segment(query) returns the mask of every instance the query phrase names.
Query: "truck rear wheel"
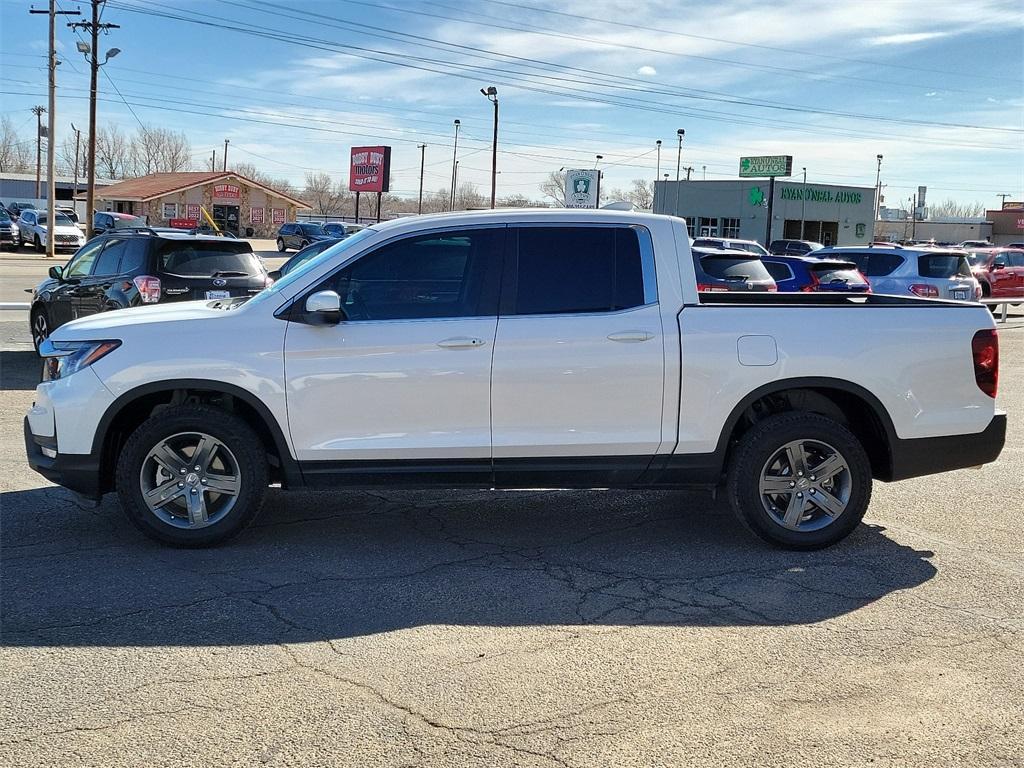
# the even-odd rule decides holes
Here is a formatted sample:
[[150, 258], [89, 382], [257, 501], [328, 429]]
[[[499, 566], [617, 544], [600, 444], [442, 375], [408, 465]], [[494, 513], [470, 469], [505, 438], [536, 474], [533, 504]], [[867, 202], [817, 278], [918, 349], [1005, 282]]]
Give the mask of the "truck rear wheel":
[[862, 520], [870, 500], [872, 479], [869, 459], [862, 445], [847, 428], [832, 419], [816, 414], [801, 412], [777, 414], [758, 423], [740, 439], [730, 465], [727, 483], [728, 497], [733, 510], [745, 525], [764, 540], [781, 547], [799, 550], [817, 549], [836, 543], [853, 531]]
[[118, 461], [116, 482], [118, 495], [129, 519], [147, 536], [163, 543], [183, 547], [204, 547], [218, 544], [238, 534], [255, 518], [263, 503], [268, 483], [267, 463], [260, 438], [243, 420], [227, 412], [204, 405], [174, 406], [159, 412], [140, 425], [128, 439]]

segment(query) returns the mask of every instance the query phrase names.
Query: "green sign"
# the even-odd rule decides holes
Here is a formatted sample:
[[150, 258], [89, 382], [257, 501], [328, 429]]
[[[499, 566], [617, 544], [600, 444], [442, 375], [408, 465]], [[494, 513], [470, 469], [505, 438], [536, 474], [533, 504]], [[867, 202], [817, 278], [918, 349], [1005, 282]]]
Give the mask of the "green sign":
[[834, 192], [831, 190], [812, 187], [794, 186], [781, 187], [781, 200], [788, 200], [833, 203], [859, 204], [863, 201], [861, 191], [839, 190]]
[[759, 177], [790, 176], [792, 172], [792, 156], [753, 156], [749, 157], [740, 157], [739, 177]]
[[765, 196], [760, 187], [752, 187], [749, 191], [749, 201], [752, 206], [762, 206], [765, 201]]

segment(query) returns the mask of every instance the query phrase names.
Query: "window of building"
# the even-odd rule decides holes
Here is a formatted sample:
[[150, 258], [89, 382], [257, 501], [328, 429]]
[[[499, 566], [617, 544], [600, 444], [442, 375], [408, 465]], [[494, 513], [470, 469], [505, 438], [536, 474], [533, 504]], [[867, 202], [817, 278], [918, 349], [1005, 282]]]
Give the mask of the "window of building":
[[718, 218], [699, 217], [698, 237], [716, 237], [719, 235], [718, 228]]
[[[515, 293], [512, 314], [590, 313], [625, 309], [645, 305], [644, 266], [638, 235], [635, 229], [622, 227], [523, 227], [518, 229], [518, 256]], [[653, 283], [653, 269], [648, 270], [648, 280]]]
[[727, 238], [738, 238], [740, 233], [740, 218], [724, 218], [722, 221], [722, 229], [721, 236]]
[[177, 203], [171, 202], [164, 202], [162, 205], [162, 218], [166, 220], [177, 218]]

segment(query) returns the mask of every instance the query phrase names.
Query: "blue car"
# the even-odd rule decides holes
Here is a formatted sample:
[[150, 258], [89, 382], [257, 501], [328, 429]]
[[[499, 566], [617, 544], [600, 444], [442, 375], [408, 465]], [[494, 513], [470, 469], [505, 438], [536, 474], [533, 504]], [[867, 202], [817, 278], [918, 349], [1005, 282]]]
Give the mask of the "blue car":
[[784, 255], [763, 256], [762, 260], [769, 273], [773, 277], [780, 292], [807, 292], [826, 291], [871, 293], [870, 283], [853, 262], [835, 259], [817, 258], [810, 256]]

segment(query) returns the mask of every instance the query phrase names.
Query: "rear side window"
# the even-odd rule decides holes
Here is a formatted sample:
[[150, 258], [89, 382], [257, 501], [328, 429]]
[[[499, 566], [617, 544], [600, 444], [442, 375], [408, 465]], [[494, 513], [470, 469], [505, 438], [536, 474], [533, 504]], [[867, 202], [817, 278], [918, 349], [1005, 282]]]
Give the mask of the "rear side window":
[[954, 254], [928, 254], [919, 256], [918, 261], [919, 274], [925, 278], [942, 279], [956, 277], [972, 277], [969, 264], [965, 256]]
[[1024, 267], [1024, 252], [1016, 251], [1007, 254], [1010, 267]]
[[122, 255], [126, 248], [127, 243], [125, 239], [120, 238], [107, 241], [107, 244], [96, 261], [92, 274], [96, 276], [107, 276], [119, 274], [119, 268]]
[[[627, 309], [645, 304], [644, 269], [638, 234], [634, 229], [623, 227], [522, 227], [517, 230], [518, 240], [518, 258], [511, 314], [544, 314], [589, 313]], [[653, 284], [653, 273], [649, 277]]]
[[762, 262], [770, 275], [774, 280], [779, 281], [788, 280], [793, 277], [792, 273], [788, 265], [778, 262], [765, 261]]
[[732, 255], [714, 255], [701, 256], [700, 264], [704, 272], [711, 277], [729, 281], [740, 281], [767, 282], [772, 278], [765, 264], [759, 258], [743, 258]]
[[842, 252], [841, 257], [855, 263], [859, 271], [867, 277], [879, 277], [889, 275], [902, 265], [903, 259], [900, 255], [879, 250], [871, 253], [859, 252], [850, 253]]
[[236, 276], [254, 276], [263, 274], [264, 270], [261, 263], [251, 250], [247, 243], [233, 243], [225, 241], [182, 240], [184, 241], [168, 241], [158, 246], [158, 263], [160, 271], [172, 274], [189, 277]]

